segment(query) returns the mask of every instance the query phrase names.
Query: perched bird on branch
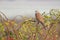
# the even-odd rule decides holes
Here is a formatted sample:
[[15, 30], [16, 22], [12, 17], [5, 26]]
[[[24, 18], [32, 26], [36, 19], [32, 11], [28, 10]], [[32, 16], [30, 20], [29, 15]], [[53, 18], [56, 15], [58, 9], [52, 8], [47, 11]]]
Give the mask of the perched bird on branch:
[[44, 28], [45, 30], [44, 19], [42, 15], [41, 15], [39, 11], [35, 11], [35, 15], [39, 25], [40, 22], [43, 26]]
[[39, 11], [35, 11], [36, 13], [35, 12], [36, 19], [39, 21], [37, 22], [41, 22], [44, 23], [44, 19], [42, 15], [41, 15]]

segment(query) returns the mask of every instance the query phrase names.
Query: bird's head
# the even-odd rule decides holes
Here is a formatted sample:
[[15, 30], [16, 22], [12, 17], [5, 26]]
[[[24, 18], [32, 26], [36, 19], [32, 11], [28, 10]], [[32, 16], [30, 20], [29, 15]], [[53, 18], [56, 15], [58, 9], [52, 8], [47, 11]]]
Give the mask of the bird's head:
[[35, 12], [36, 13], [40, 13], [37, 9]]
[[41, 16], [41, 14], [37, 9], [35, 12], [35, 16]]

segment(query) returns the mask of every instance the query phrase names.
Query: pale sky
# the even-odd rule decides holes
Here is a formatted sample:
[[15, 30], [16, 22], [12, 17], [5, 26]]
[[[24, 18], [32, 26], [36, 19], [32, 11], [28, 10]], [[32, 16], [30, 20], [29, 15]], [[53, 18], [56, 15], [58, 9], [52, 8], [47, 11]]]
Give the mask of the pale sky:
[[6, 16], [10, 17], [14, 17], [16, 15], [24, 15], [33, 16], [33, 18], [35, 14], [35, 10], [37, 10], [41, 12], [41, 13], [45, 11], [47, 12], [51, 9], [60, 9], [60, 0], [0, 0], [0, 11], [1, 11], [6, 14]]

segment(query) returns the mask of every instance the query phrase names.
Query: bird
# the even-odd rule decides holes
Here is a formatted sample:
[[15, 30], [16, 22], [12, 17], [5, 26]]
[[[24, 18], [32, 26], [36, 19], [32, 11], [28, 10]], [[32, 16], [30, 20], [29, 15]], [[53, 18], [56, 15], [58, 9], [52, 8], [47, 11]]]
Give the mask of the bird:
[[46, 29], [44, 23], [44, 18], [39, 11], [36, 10], [35, 12], [35, 16], [38, 23], [39, 24], [40, 22], [43, 26], [45, 30]]
[[36, 19], [39, 21], [37, 22], [41, 22], [44, 23], [44, 19], [40, 12], [36, 10], [35, 13]]

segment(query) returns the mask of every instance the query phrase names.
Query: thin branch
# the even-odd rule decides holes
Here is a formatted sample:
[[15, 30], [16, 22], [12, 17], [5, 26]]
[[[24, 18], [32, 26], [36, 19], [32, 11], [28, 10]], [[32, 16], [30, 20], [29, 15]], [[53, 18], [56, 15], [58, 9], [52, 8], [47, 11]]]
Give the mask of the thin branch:
[[52, 23], [51, 22], [50, 27], [48, 31], [49, 34], [50, 29], [53, 27], [54, 23]]
[[40, 22], [45, 30], [46, 30], [46, 27], [44, 23], [40, 21]]
[[4, 16], [7, 21], [8, 19], [4, 13], [0, 11], [0, 13]]

